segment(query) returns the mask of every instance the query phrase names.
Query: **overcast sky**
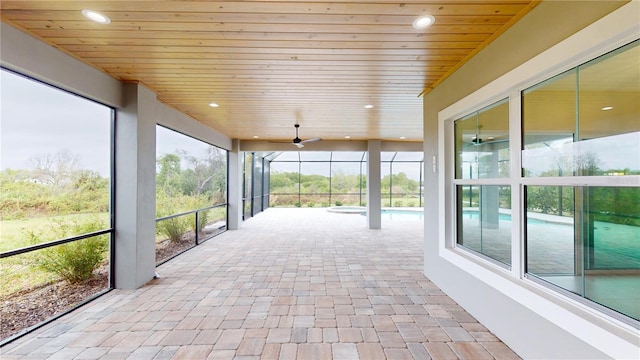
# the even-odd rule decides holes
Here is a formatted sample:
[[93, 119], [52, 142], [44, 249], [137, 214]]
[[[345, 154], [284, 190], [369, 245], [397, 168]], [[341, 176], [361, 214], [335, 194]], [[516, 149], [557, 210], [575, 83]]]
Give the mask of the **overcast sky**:
[[0, 166], [3, 170], [8, 168], [17, 169], [29, 169], [28, 159], [55, 153], [62, 150], [68, 150], [71, 154], [79, 156], [80, 167], [97, 171], [103, 175], [108, 174], [109, 164], [110, 119], [111, 115], [110, 108], [24, 78], [3, 70], [0, 74]]
[[559, 140], [550, 142], [548, 146], [538, 147], [533, 149], [525, 150], [522, 157], [523, 167], [535, 175], [551, 170], [556, 170], [559, 162], [561, 158], [567, 161], [582, 154], [593, 154], [597, 159], [597, 165], [599, 169], [604, 171], [611, 170], [619, 170], [628, 169], [632, 171], [640, 171], [640, 132], [633, 132], [631, 133], [621, 134], [576, 142]]
[[[111, 108], [25, 78], [2, 69], [0, 73], [0, 169], [30, 169], [29, 159], [54, 154], [64, 149], [79, 157], [81, 168], [99, 172], [103, 176], [108, 176], [110, 163], [109, 153], [110, 149], [110, 128]], [[176, 149], [182, 149], [196, 156], [203, 156], [210, 145], [167, 129], [158, 126], [157, 139], [158, 154], [175, 153]]]

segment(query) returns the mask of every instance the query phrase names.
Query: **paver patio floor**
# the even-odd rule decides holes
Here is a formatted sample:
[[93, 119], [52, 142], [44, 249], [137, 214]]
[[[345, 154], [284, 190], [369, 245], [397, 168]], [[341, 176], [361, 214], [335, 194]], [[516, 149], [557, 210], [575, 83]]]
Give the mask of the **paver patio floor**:
[[319, 208], [284, 209], [272, 208], [245, 222], [240, 230], [226, 232], [158, 267], [159, 278], [136, 290], [114, 290], [71, 313], [1, 348], [3, 359], [377, 359], [519, 359], [517, 355], [433, 284], [422, 274], [423, 250], [423, 230], [421, 221], [386, 221], [380, 230], [368, 230], [365, 216], [331, 213]]

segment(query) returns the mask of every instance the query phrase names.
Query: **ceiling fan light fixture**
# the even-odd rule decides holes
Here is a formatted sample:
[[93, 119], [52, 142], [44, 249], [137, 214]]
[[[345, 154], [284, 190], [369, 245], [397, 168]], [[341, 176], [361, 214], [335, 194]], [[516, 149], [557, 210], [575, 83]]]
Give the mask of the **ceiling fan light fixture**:
[[83, 16], [84, 16], [90, 20], [100, 24], [108, 24], [112, 21], [107, 16], [100, 13], [96, 11], [87, 9], [83, 9], [82, 12]]
[[432, 25], [435, 21], [435, 17], [431, 15], [425, 15], [417, 18], [413, 23], [413, 27], [418, 30], [424, 29]]
[[313, 142], [322, 141], [322, 138], [315, 138], [303, 140], [299, 138], [298, 131], [300, 126], [299, 124], [295, 124], [294, 126], [296, 131], [296, 137], [292, 140], [292, 144], [297, 147], [300, 148], [304, 147], [304, 144]]

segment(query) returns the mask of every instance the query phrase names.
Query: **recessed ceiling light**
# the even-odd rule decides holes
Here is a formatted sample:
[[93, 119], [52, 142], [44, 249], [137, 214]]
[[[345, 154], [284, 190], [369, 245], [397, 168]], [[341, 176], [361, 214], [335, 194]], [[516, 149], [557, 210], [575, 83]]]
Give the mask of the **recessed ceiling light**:
[[348, 135], [343, 138], [348, 139], [352, 138], [350, 137], [352, 136], [348, 136]]
[[210, 103], [209, 106], [215, 108], [219, 107], [220, 106], [216, 103]]
[[426, 15], [418, 18], [413, 22], [413, 27], [416, 29], [424, 29], [430, 26], [435, 22], [435, 18], [431, 15]]
[[401, 136], [400, 139], [406, 139], [406, 137], [405, 136]]
[[98, 12], [92, 10], [84, 9], [83, 11], [82, 9], [82, 14], [87, 18], [95, 22], [102, 24], [109, 24], [111, 21], [108, 17]]
[[364, 106], [364, 108], [369, 109], [373, 108], [374, 106], [372, 104], [368, 104]]
[[600, 110], [606, 111], [611, 110], [614, 108], [611, 106], [605, 106], [607, 107], [604, 107]]
[[260, 137], [256, 135], [253, 136], [254, 139], [258, 139]]

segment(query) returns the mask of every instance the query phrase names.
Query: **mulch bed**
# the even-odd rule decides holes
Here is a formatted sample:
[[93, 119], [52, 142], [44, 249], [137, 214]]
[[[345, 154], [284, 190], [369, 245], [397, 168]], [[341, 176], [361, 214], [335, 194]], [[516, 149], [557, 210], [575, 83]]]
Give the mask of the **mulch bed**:
[[0, 334], [0, 339], [5, 339], [73, 307], [92, 296], [108, 288], [108, 271], [102, 269], [92, 278], [80, 284], [70, 284], [63, 281], [59, 281], [24, 290], [5, 296], [0, 297], [0, 315], [1, 319]]
[[156, 263], [162, 262], [194, 246], [195, 246], [195, 237], [191, 236], [186, 236], [179, 242], [173, 242], [166, 240], [156, 243]]

